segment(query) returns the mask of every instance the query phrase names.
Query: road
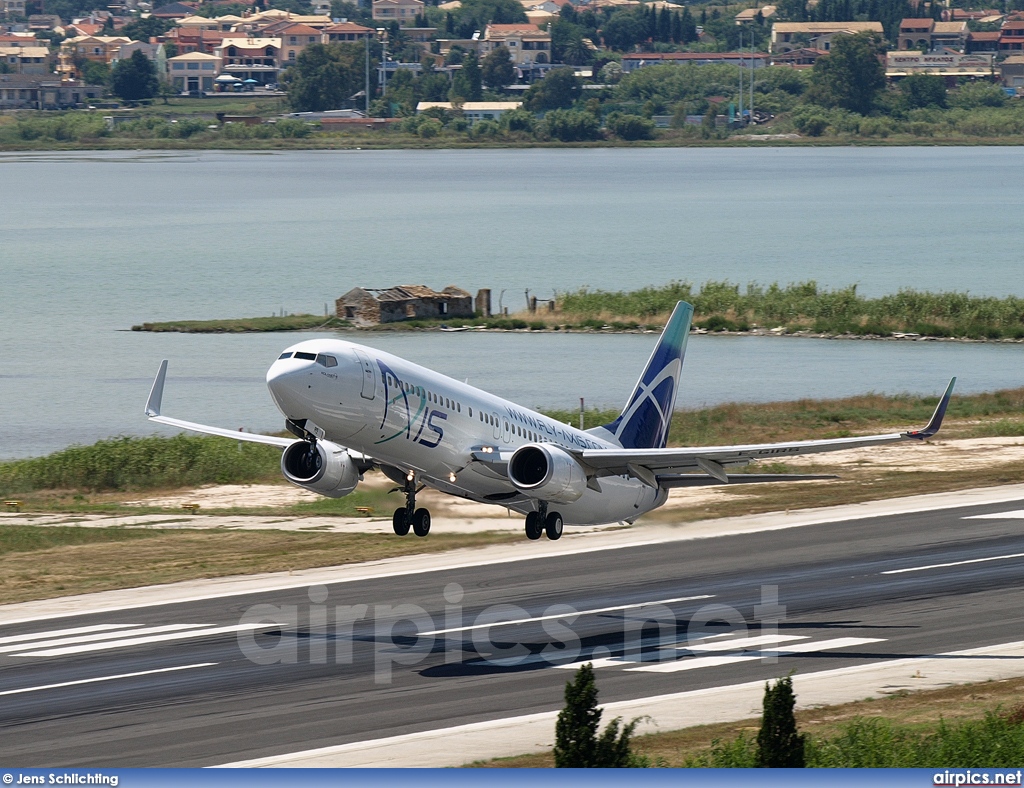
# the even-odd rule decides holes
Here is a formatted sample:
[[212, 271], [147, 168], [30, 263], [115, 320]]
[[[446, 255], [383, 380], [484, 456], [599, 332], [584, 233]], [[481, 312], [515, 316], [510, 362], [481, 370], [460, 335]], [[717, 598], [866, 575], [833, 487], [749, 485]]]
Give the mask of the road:
[[[625, 700], [834, 668], [945, 652], [1024, 639], [1024, 504], [1024, 500], [638, 546], [239, 595], [18, 623], [0, 627], [0, 759], [9, 766], [204, 766], [557, 709], [573, 664], [593, 659], [602, 702]], [[523, 548], [544, 551], [547, 541]], [[569, 619], [565, 605], [580, 613]]]

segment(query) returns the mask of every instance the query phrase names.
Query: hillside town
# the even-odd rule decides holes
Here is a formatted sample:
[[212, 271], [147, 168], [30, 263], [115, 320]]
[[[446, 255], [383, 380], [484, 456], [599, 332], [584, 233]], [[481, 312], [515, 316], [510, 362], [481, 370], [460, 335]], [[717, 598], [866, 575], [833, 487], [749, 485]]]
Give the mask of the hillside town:
[[[160, 4], [129, 0], [91, 8], [102, 0], [0, 0], [0, 110], [104, 109], [159, 98], [281, 98], [280, 106], [325, 128], [373, 128], [413, 114], [426, 114], [444, 121], [459, 115], [464, 128], [528, 109], [543, 117], [544, 110], [578, 104], [641, 70], [656, 66], [733, 66], [739, 75], [738, 89], [675, 108], [678, 123], [700, 125], [711, 111], [713, 125], [742, 126], [770, 121], [775, 107], [753, 91], [767, 92], [757, 72], [774, 67], [806, 72], [831, 53], [837, 39], [846, 36], [870, 37], [889, 85], [919, 76], [938, 77], [947, 90], [975, 82], [991, 83], [1010, 100], [1024, 92], [1024, 10], [958, 8], [924, 0], [838, 3], [833, 0], [787, 0], [776, 5], [686, 5], [660, 0], [452, 0], [435, 4], [421, 0], [374, 0], [368, 5], [322, 0], [270, 0], [271, 8], [213, 1]], [[552, 71], [568, 73], [570, 100], [538, 98]], [[647, 102], [646, 124], [668, 127], [672, 110]]]

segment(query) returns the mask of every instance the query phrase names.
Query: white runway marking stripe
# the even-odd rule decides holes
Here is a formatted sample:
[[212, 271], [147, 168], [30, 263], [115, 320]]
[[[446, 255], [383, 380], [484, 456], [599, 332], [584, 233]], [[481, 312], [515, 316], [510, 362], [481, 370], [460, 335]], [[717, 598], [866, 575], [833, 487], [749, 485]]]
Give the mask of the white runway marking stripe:
[[1012, 511], [1002, 512], [979, 515], [968, 516], [961, 519], [1024, 519], [1024, 510], [1014, 510]]
[[592, 615], [643, 607], [649, 605], [662, 605], [681, 602], [708, 599], [714, 595], [698, 595], [687, 597], [649, 601], [625, 605], [571, 612], [569, 611], [563, 613], [490, 623], [436, 630], [418, 633], [422, 636], [436, 635], [514, 625], [548, 620], [572, 618], [583, 615]]
[[61, 637], [96, 632], [137, 627], [135, 624], [102, 624], [82, 627], [48, 631], [12, 636], [0, 637], [0, 645], [26, 641]]
[[279, 628], [280, 624], [272, 623], [265, 624], [247, 624], [204, 628], [110, 641], [77, 645], [60, 648], [47, 649], [36, 651], [20, 652], [10, 656], [25, 657], [61, 656], [110, 649], [193, 638], [251, 630], [270, 628]]
[[986, 562], [1019, 558], [1024, 558], [1024, 553], [1006, 555], [944, 563], [921, 566], [895, 570], [890, 570], [881, 572], [882, 575], [889, 575], [943, 568]]
[[[766, 645], [797, 640], [806, 640], [809, 636], [785, 635], [762, 635], [743, 638], [734, 638], [730, 640], [717, 640], [713, 642], [700, 642], [692, 644], [682, 643], [668, 643], [661, 647], [667, 647], [694, 652], [735, 651], [752, 646]], [[618, 656], [591, 660], [578, 660], [574, 662], [555, 666], [562, 669], [576, 669], [585, 662], [590, 661], [595, 669], [605, 667], [630, 665], [635, 664], [637, 660]], [[710, 660], [719, 658], [706, 658]]]
[[141, 676], [186, 670], [217, 665], [218, 663], [209, 662], [196, 664], [149, 670], [110, 676], [99, 677], [17, 689], [0, 691], [0, 696], [5, 696], [52, 689], [130, 678]]
[[762, 650], [752, 654], [699, 657], [626, 669], [631, 672], [651, 672], [666, 673], [697, 669], [757, 660], [766, 657], [784, 656], [800, 653], [811, 653], [879, 642], [885, 639], [848, 637], [818, 642], [803, 643]]
[[153, 627], [139, 627], [137, 624], [135, 629], [121, 630], [83, 635], [72, 637], [57, 638], [40, 641], [23, 642], [13, 645], [0, 646], [0, 653], [6, 653], [20, 651], [27, 649], [45, 648], [83, 643], [89, 643], [133, 636], [137, 636], [190, 629], [205, 626], [201, 624], [176, 624]]

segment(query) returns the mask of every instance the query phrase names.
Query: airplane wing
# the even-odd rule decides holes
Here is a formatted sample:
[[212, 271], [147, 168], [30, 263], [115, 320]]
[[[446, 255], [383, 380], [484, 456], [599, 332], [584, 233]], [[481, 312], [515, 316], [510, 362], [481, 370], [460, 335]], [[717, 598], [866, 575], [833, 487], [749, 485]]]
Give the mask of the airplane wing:
[[939, 430], [957, 378], [953, 377], [939, 402], [928, 424], [922, 429], [888, 434], [767, 444], [655, 449], [588, 449], [573, 453], [584, 466], [597, 472], [630, 474], [655, 486], [660, 478], [700, 470], [723, 483], [737, 481], [736, 477], [729, 477], [724, 466], [745, 465], [757, 460], [775, 460], [793, 456], [874, 446], [910, 440], [924, 440], [935, 435]]
[[[234, 440], [275, 446], [282, 450], [302, 439], [281, 437], [244, 432], [182, 420], [161, 415], [162, 399], [168, 363], [167, 359], [163, 360], [154, 381], [145, 410], [146, 414], [150, 421], [195, 432], [229, 438]], [[368, 467], [376, 462], [373, 459], [358, 452], [348, 450], [349, 455], [358, 462]]]

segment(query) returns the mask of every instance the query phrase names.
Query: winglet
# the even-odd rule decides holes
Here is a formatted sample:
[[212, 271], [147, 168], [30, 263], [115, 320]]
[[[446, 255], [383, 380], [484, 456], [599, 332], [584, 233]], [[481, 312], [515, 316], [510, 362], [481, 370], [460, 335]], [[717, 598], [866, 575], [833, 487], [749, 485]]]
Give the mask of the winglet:
[[162, 361], [155, 379], [154, 380], [145, 410], [146, 415], [150, 417], [159, 416], [161, 407], [163, 392], [168, 363], [166, 359]]
[[934, 436], [939, 430], [949, 403], [954, 386], [956, 381], [956, 377], [952, 377], [945, 392], [941, 398], [928, 424], [923, 429], [904, 433], [906, 437], [922, 440]]

